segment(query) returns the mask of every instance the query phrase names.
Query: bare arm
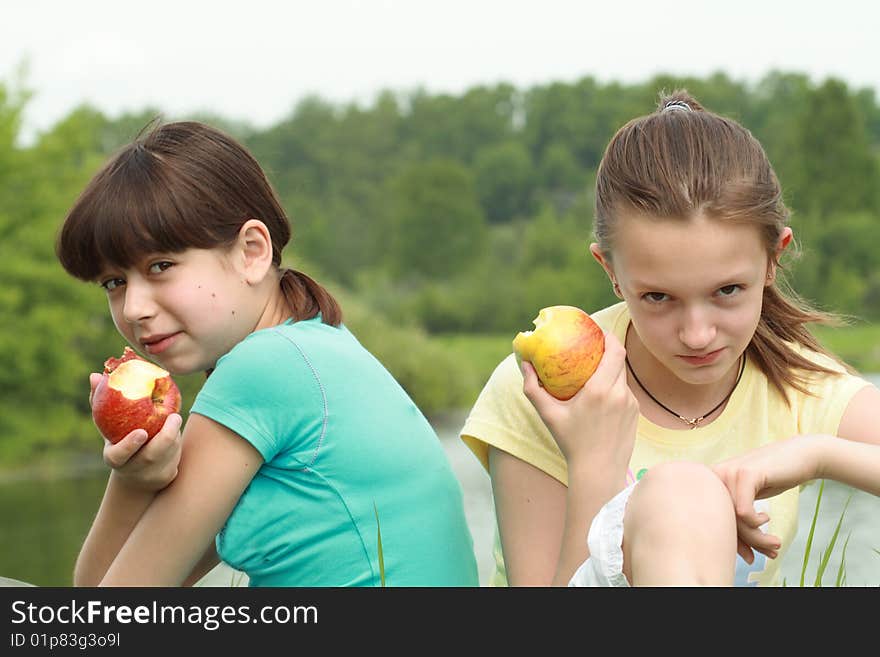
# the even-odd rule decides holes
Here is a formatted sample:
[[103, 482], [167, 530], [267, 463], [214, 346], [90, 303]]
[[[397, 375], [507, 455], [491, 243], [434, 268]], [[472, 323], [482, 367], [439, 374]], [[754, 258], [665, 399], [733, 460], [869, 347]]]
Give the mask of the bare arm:
[[[541, 557], [548, 560], [541, 575], [545, 578], [551, 572], [550, 583], [565, 586], [581, 563], [589, 556], [586, 540], [589, 527], [596, 514], [607, 501], [625, 487], [625, 473], [633, 448], [638, 418], [638, 405], [626, 384], [623, 347], [613, 335], [607, 335], [605, 353], [594, 375], [573, 398], [567, 401], [557, 400], [542, 389], [532, 366], [523, 362], [524, 392], [535, 407], [565, 456], [568, 467], [568, 487], [564, 494], [558, 490], [552, 499], [546, 493], [537, 503], [552, 501], [553, 505], [544, 509], [536, 503], [531, 515], [539, 515], [542, 511], [553, 515], [555, 531], [552, 535], [555, 554]], [[542, 545], [548, 552], [551, 544], [548, 538]], [[507, 564], [507, 544], [502, 536]], [[562, 530], [557, 529], [561, 517]]]
[[[150, 454], [138, 454], [131, 460], [124, 454], [135, 451], [138, 446], [126, 444], [128, 437], [115, 446], [108, 446], [107, 452], [124, 455], [122, 464], [111, 472], [101, 505], [78, 557], [74, 572], [74, 585], [79, 586], [97, 586], [145, 511], [156, 496], [148, 482], [152, 482], [160, 489], [176, 477], [180, 450], [179, 439], [169, 439], [160, 436], [158, 441], [167, 440], [167, 445]], [[191, 587], [220, 562], [212, 542], [183, 584]], [[136, 478], [127, 468], [138, 467], [139, 463], [140, 472]], [[159, 448], [159, 443], [150, 441], [154, 448]]]
[[213, 540], [202, 557], [193, 569], [190, 574], [183, 583], [183, 586], [188, 587], [194, 586], [198, 582], [216, 566], [221, 562], [215, 548]]
[[159, 493], [143, 514], [106, 573], [100, 585], [131, 586], [143, 585], [162, 586], [178, 586], [188, 580], [210, 554], [211, 543], [263, 462], [259, 453], [252, 445], [230, 430], [201, 415], [192, 415], [185, 428], [179, 474], [173, 483]]
[[804, 435], [773, 443], [714, 465], [714, 469], [730, 490], [737, 513], [739, 552], [748, 562], [751, 558], [751, 549], [770, 555], [777, 538], [762, 533], [759, 528], [768, 518], [754, 511], [754, 500], [773, 496], [793, 487], [818, 478], [834, 480], [875, 495], [880, 495], [880, 392], [875, 386], [868, 386], [857, 393], [850, 402], [839, 425], [838, 436], [818, 435]]
[[147, 491], [131, 489], [120, 483], [114, 472], [110, 476], [100, 507], [78, 556], [74, 569], [73, 582], [75, 586], [97, 586], [143, 513], [152, 501], [155, 494]]
[[818, 478], [831, 479], [880, 497], [880, 444], [870, 444], [852, 441], [836, 439], [832, 437], [819, 437], [822, 453], [819, 458], [820, 464], [817, 474]]
[[172, 414], [167, 420], [161, 431], [150, 441], [145, 444], [146, 432], [141, 429], [135, 430], [115, 445], [105, 440], [104, 460], [112, 468], [101, 504], [78, 556], [74, 570], [73, 581], [75, 586], [96, 586], [101, 580], [144, 512], [152, 502], [157, 492], [169, 484], [176, 476], [181, 451], [179, 430], [182, 420], [179, 414]]
[[566, 486], [538, 468], [506, 452], [489, 446], [489, 466], [498, 525], [509, 586], [549, 586], [554, 579], [565, 522]]
[[880, 390], [872, 385], [863, 388], [853, 396], [840, 422], [837, 435], [842, 438], [855, 441], [876, 444], [880, 444]]

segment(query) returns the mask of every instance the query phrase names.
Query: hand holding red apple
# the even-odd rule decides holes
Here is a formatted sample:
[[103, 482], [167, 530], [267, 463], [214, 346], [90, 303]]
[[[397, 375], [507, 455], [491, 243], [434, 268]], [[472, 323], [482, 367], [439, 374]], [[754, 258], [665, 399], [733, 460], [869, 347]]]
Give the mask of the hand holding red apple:
[[145, 429], [148, 441], [160, 431], [168, 415], [179, 412], [181, 400], [180, 390], [167, 371], [140, 357], [129, 347], [125, 347], [121, 358], [109, 358], [105, 361], [103, 374], [94, 388], [90, 399], [93, 419], [97, 427], [104, 437], [112, 443], [116, 443], [136, 429]]
[[[114, 470], [114, 475], [128, 487], [138, 490], [156, 492], [170, 484], [177, 475], [177, 470], [181, 455], [180, 431], [183, 418], [175, 412], [167, 415], [159, 431], [150, 438], [145, 428], [137, 428], [127, 434], [120, 440], [115, 443], [106, 438], [103, 453], [103, 461]], [[96, 389], [107, 375], [103, 373], [91, 373], [89, 379], [91, 391], [90, 396], [90, 404], [94, 397]]]

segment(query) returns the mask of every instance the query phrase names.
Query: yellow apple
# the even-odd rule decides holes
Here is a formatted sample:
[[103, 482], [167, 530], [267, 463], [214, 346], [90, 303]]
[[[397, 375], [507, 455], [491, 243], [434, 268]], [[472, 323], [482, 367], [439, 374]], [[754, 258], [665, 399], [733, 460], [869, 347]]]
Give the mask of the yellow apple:
[[149, 441], [161, 429], [168, 415], [180, 411], [181, 395], [178, 387], [167, 371], [140, 357], [130, 347], [125, 347], [122, 357], [106, 359], [101, 381], [97, 385], [92, 396], [92, 417], [101, 434], [114, 444], [136, 429], [141, 428], [147, 431]]
[[532, 364], [544, 388], [557, 399], [566, 400], [574, 396], [595, 371], [604, 352], [604, 335], [601, 329], [584, 310], [573, 306], [559, 305], [541, 309], [533, 322], [536, 329], [518, 333], [512, 344], [518, 363], [525, 359]]

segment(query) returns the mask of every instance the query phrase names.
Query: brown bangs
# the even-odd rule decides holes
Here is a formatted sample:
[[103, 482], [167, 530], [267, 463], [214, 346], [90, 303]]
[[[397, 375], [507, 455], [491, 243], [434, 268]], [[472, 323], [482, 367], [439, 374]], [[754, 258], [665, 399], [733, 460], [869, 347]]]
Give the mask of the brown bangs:
[[96, 280], [106, 268], [130, 268], [147, 256], [154, 253], [175, 253], [191, 248], [212, 248], [222, 241], [207, 228], [212, 223], [205, 214], [217, 211], [207, 194], [185, 177], [170, 175], [160, 156], [135, 143], [123, 150], [98, 173], [82, 193], [68, 214], [57, 240], [56, 253], [63, 267], [73, 276], [88, 281]]
[[[56, 242], [56, 255], [67, 272], [81, 280], [96, 281], [106, 270], [127, 269], [140, 265], [145, 257], [155, 254], [173, 254], [189, 249], [224, 249], [234, 244], [244, 223], [250, 218], [263, 221], [272, 238], [272, 263], [280, 268], [283, 249], [291, 238], [291, 226], [280, 201], [260, 165], [241, 143], [215, 128], [199, 122], [185, 121], [153, 126], [110, 159], [91, 180], [66, 216]], [[293, 316], [304, 320], [320, 313], [324, 323], [338, 325], [342, 320], [339, 305], [326, 289], [303, 273], [286, 268], [279, 279], [281, 288]]]

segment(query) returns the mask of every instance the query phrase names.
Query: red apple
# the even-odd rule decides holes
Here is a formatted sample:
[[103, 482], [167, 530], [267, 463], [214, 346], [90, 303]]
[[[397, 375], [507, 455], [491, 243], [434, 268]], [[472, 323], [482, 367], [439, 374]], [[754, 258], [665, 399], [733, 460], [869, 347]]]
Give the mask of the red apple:
[[181, 395], [178, 387], [167, 371], [140, 357], [130, 347], [125, 347], [123, 355], [119, 358], [109, 358], [105, 361], [103, 374], [92, 395], [92, 417], [101, 434], [114, 444], [139, 427], [147, 431], [149, 441], [161, 429], [168, 415], [180, 411]]
[[604, 353], [604, 335], [601, 329], [585, 311], [573, 306], [558, 305], [541, 309], [533, 322], [536, 330], [518, 333], [513, 342], [513, 349], [518, 361], [527, 360], [532, 364], [544, 388], [557, 399], [566, 400], [574, 396], [595, 371]]

